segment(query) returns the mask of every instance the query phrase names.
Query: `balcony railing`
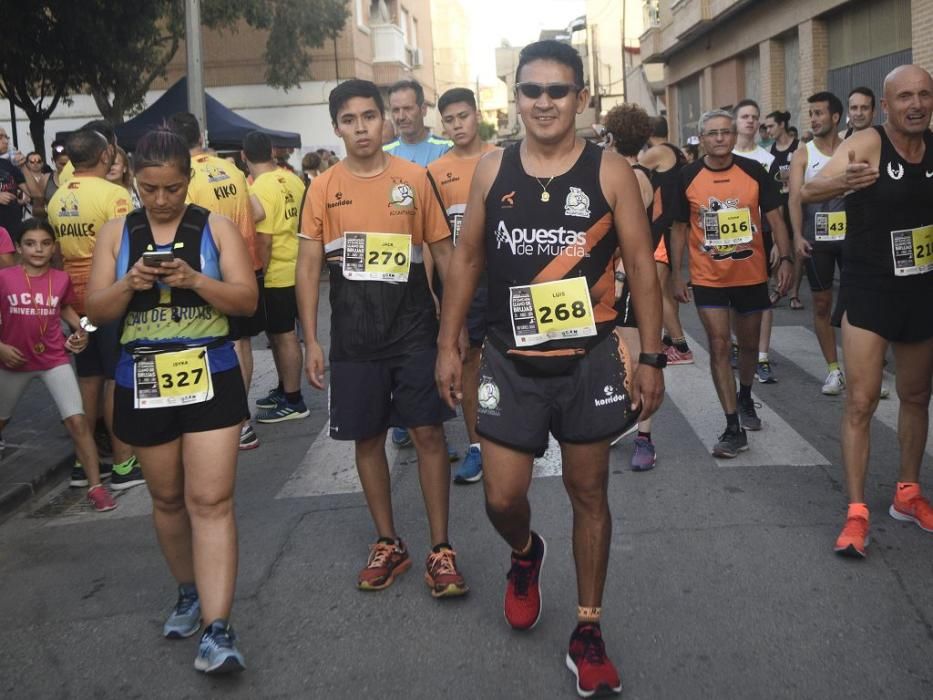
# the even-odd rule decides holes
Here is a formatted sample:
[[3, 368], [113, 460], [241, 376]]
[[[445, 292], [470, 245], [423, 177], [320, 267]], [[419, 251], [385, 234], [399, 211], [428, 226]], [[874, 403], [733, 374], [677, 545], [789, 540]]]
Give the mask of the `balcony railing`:
[[410, 65], [408, 53], [406, 49], [404, 32], [399, 26], [390, 23], [371, 25], [372, 34], [373, 58], [373, 63], [397, 63]]

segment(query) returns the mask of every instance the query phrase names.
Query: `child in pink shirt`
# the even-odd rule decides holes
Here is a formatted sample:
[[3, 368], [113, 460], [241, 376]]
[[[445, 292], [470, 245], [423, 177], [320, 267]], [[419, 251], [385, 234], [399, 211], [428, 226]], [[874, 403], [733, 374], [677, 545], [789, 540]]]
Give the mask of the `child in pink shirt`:
[[14, 255], [15, 249], [9, 234], [6, 228], [0, 226], [0, 268], [10, 266], [14, 264]]
[[[55, 244], [51, 227], [44, 221], [30, 219], [26, 221], [16, 247], [22, 264], [0, 269], [0, 429], [6, 426], [20, 397], [32, 379], [39, 378], [45, 383], [73, 440], [78, 459], [84, 466], [89, 485], [88, 499], [98, 512], [115, 509], [116, 504], [108, 489], [101, 484], [97, 449], [85, 418], [79, 386], [67, 352], [80, 352], [87, 345], [87, 335], [80, 327], [80, 320], [72, 305], [76, 298], [68, 274], [50, 267]], [[61, 327], [62, 319], [74, 330], [66, 339]]]

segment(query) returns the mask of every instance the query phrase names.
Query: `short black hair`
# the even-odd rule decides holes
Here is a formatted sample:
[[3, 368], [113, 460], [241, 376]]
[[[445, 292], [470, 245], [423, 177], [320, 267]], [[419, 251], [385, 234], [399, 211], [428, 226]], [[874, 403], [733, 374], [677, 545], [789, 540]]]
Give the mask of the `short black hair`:
[[425, 101], [424, 91], [422, 86], [418, 81], [411, 79], [407, 80], [401, 80], [394, 83], [389, 87], [387, 93], [389, 97], [396, 92], [409, 89], [415, 91], [416, 103], [420, 106], [424, 105]]
[[189, 149], [197, 147], [200, 143], [201, 137], [199, 122], [194, 114], [187, 112], [178, 112], [170, 116], [168, 121], [169, 127], [185, 139], [188, 145]]
[[766, 118], [774, 119], [776, 123], [782, 124], [786, 129], [790, 121], [791, 115], [789, 111], [782, 111], [778, 110], [768, 114]]
[[829, 108], [830, 114], [836, 114], [842, 117], [844, 110], [841, 100], [833, 93], [828, 91], [821, 91], [810, 96], [807, 101], [811, 104], [823, 102], [827, 103]]
[[82, 128], [68, 135], [66, 149], [76, 169], [91, 168], [96, 165], [102, 153], [107, 150], [110, 145], [105, 136], [95, 129]]
[[146, 168], [173, 165], [183, 174], [190, 178], [191, 171], [190, 154], [187, 143], [183, 137], [168, 126], [164, 125], [145, 133], [137, 143], [133, 155], [133, 169], [137, 173]]
[[46, 218], [29, 217], [23, 221], [19, 230], [14, 236], [16, 244], [21, 244], [22, 237], [26, 232], [34, 230], [41, 230], [45, 232], [54, 240], [55, 236], [53, 228]]
[[65, 146], [65, 142], [61, 140], [54, 140], [51, 145], [51, 149], [53, 154], [53, 159], [61, 155], [67, 155], [66, 147]]
[[542, 40], [525, 46], [520, 52], [518, 65], [516, 71], [515, 83], [519, 83], [521, 70], [528, 63], [539, 60], [548, 60], [562, 64], [572, 69], [574, 74], [574, 83], [579, 91], [585, 87], [584, 82], [583, 62], [579, 52], [570, 45], [554, 40]]
[[116, 145], [116, 137], [113, 125], [109, 121], [101, 119], [89, 121], [81, 127], [80, 130], [91, 130], [102, 134], [109, 144]]
[[789, 126], [787, 129], [788, 133], [792, 134], [796, 139], [799, 135], [799, 132], [796, 126]]
[[733, 107], [732, 112], [735, 117], [741, 108], [748, 106], [753, 106], [760, 115], [761, 111], [759, 105], [754, 99], [747, 98], [740, 101]]
[[475, 110], [477, 107], [475, 95], [473, 91], [467, 88], [453, 88], [443, 93], [438, 101], [438, 111], [442, 114], [450, 105], [462, 102], [467, 104]]
[[651, 136], [658, 138], [669, 138], [669, 127], [667, 119], [663, 116], [656, 116], [653, 121], [653, 128]]
[[850, 91], [847, 97], [847, 103], [849, 98], [854, 94], [860, 94], [870, 98], [872, 110], [874, 110], [876, 105], [876, 100], [874, 92], [870, 88], [863, 86], [857, 86]]
[[265, 163], [273, 160], [273, 146], [271, 138], [266, 134], [260, 131], [250, 131], [244, 138], [242, 144], [243, 151], [247, 160], [252, 163]]
[[352, 98], [370, 98], [374, 100], [380, 113], [384, 115], [385, 109], [383, 98], [377, 86], [372, 81], [357, 79], [343, 81], [330, 92], [329, 99], [329, 110], [333, 125], [336, 125], [339, 110]]

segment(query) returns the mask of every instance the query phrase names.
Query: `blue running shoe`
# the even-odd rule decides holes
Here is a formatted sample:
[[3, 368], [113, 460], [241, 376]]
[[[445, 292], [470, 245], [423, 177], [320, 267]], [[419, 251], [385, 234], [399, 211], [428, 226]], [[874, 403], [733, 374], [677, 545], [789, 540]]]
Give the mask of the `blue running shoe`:
[[471, 445], [468, 450], [462, 463], [455, 473], [454, 482], [458, 484], [463, 484], [474, 483], [480, 480], [483, 474], [482, 455], [479, 447]]
[[758, 361], [756, 369], [756, 377], [759, 382], [765, 384], [772, 384], [778, 382], [774, 376], [770, 361], [766, 360], [764, 361]]
[[262, 409], [272, 409], [285, 402], [285, 394], [276, 387], [270, 390], [266, 396], [255, 401], [256, 407]]
[[394, 445], [399, 448], [404, 448], [411, 447], [413, 443], [407, 429], [396, 427], [392, 429], [391, 440]]
[[236, 636], [231, 626], [224, 621], [217, 619], [207, 627], [202, 635], [199, 645], [198, 653], [194, 663], [195, 669], [208, 674], [216, 674], [236, 672], [245, 670], [245, 664], [243, 656], [236, 648]]
[[166, 639], [180, 639], [190, 637], [200, 629], [201, 619], [201, 611], [198, 593], [194, 584], [181, 584], [178, 589], [179, 593], [176, 605], [163, 625], [163, 634]]
[[258, 423], [268, 424], [304, 418], [310, 415], [310, 412], [303, 400], [293, 404], [285, 402], [279, 404], [272, 408], [266, 409], [258, 413], [256, 419]]
[[631, 461], [631, 467], [632, 471], [647, 471], [653, 469], [656, 463], [656, 454], [655, 447], [652, 441], [646, 437], [637, 436], [634, 440], [634, 449]]

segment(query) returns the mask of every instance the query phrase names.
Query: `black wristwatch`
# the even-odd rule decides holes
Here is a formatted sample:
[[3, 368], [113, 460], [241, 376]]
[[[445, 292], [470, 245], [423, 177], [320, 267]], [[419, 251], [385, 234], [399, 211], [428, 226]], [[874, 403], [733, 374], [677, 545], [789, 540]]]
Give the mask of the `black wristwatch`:
[[786, 256], [781, 256], [779, 259], [779, 263], [785, 261], [789, 262], [789, 263], [793, 264], [794, 260], [791, 256], [784, 255]]
[[666, 354], [662, 352], [663, 353], [640, 353], [639, 358], [639, 363], [656, 368], [661, 369], [665, 368], [669, 362]]

